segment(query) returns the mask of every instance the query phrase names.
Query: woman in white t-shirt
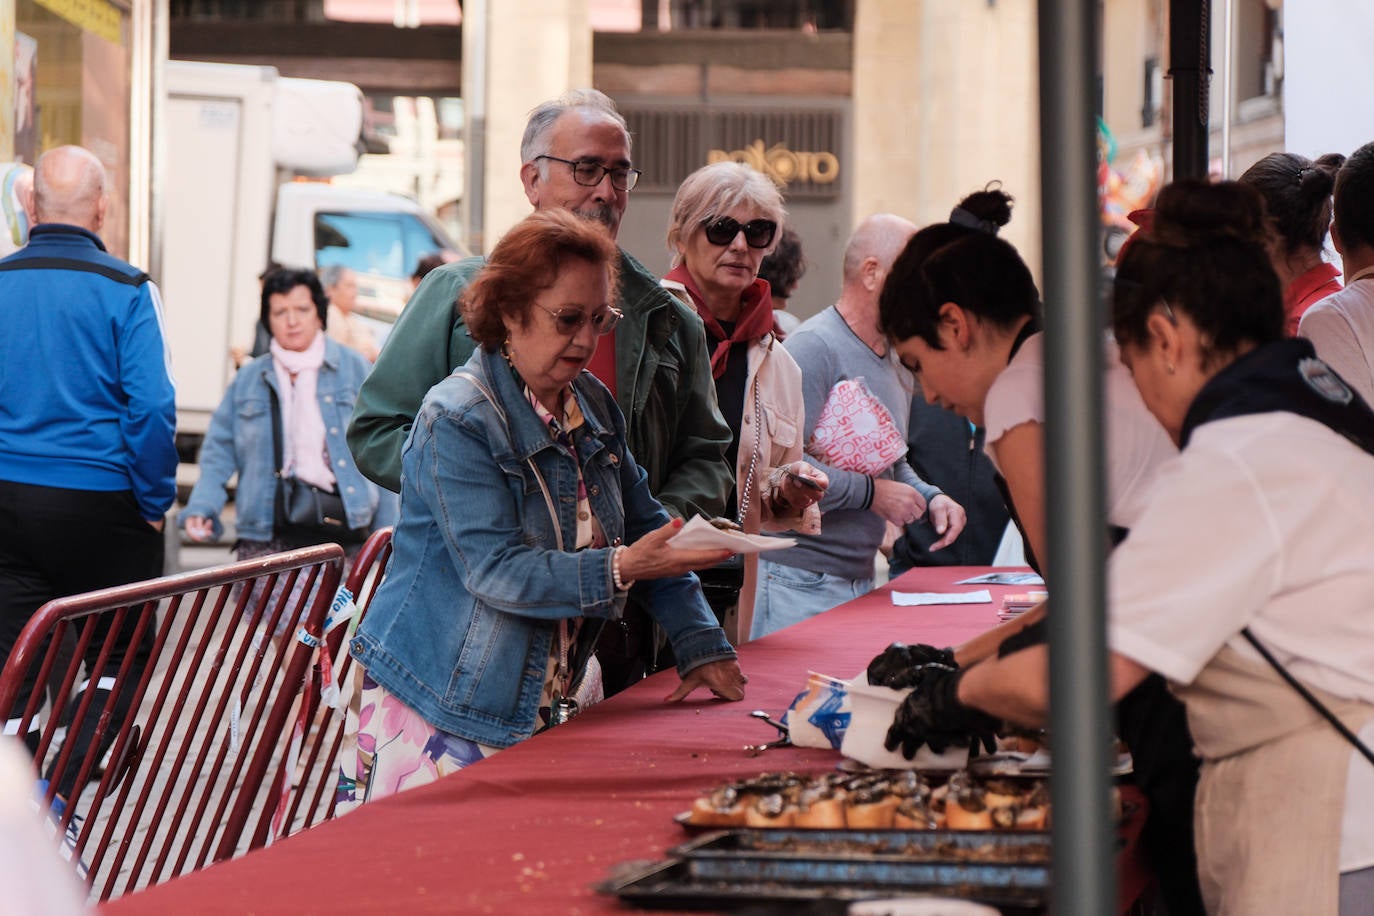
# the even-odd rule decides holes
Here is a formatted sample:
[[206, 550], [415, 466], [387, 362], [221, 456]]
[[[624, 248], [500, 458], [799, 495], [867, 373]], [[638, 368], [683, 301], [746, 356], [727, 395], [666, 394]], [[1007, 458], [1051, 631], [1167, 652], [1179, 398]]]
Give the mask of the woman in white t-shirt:
[[[1004, 493], [1034, 565], [1041, 566], [1045, 558], [1043, 427], [1044, 423], [1042, 306], [1029, 270], [1014, 248], [994, 234], [1010, 217], [1011, 197], [997, 189], [972, 194], [954, 209], [950, 222], [928, 226], [915, 234], [890, 271], [880, 301], [880, 320], [902, 362], [919, 376], [926, 401], [947, 407], [986, 430], [986, 451], [1005, 483]], [[1144, 508], [1157, 466], [1176, 452], [1156, 420], [1149, 414], [1116, 356], [1115, 346], [1106, 342], [1106, 378], [1108, 482], [1108, 523], [1127, 531]]]
[[[1374, 415], [1302, 339], [1286, 340], [1279, 280], [1267, 266], [1262, 202], [1251, 189], [1232, 183], [1179, 182], [1160, 193], [1154, 226], [1122, 259], [1114, 293], [1114, 329], [1137, 388], [1182, 452], [1161, 470], [1154, 497], [1110, 562], [1109, 662], [1112, 692], [1119, 697], [1153, 671], [1166, 676], [1187, 707], [1189, 724], [1203, 762], [1195, 818], [1200, 878], [1209, 913], [1366, 914], [1374, 911], [1374, 765], [1297, 690], [1301, 686], [1368, 744], [1374, 737], [1374, 617], [1369, 613], [1374, 567]], [[920, 680], [921, 701], [905, 704], [893, 726], [903, 744], [952, 731], [983, 731], [996, 715], [1030, 725], [1044, 720], [1048, 698], [1044, 646], [964, 669], [932, 671]]]

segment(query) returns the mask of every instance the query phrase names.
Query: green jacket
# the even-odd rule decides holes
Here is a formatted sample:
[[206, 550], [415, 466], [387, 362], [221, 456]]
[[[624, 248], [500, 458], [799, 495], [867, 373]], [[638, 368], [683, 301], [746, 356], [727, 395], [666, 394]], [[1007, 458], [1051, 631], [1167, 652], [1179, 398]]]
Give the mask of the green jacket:
[[[732, 434], [719, 412], [701, 318], [664, 289], [642, 265], [622, 250], [619, 302], [625, 316], [615, 330], [617, 401], [627, 419], [629, 447], [647, 474], [650, 490], [675, 516], [721, 515], [733, 479], [726, 455]], [[399, 493], [402, 450], [427, 390], [465, 363], [475, 348], [454, 303], [484, 260], [471, 258], [439, 267], [428, 274], [401, 313], [373, 369], [361, 387], [346, 438], [359, 469], [374, 482]]]

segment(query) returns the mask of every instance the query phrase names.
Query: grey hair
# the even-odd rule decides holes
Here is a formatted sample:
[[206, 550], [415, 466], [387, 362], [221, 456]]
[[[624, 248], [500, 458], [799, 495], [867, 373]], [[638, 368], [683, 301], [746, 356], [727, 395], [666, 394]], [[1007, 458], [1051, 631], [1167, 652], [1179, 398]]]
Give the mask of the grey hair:
[[[522, 164], [533, 162], [537, 157], [548, 154], [550, 148], [549, 135], [554, 124], [562, 115], [574, 111], [611, 120], [625, 132], [627, 148], [631, 147], [631, 137], [627, 122], [617, 110], [613, 101], [606, 94], [594, 89], [573, 89], [555, 99], [542, 103], [530, 112], [520, 148]], [[542, 169], [547, 167], [541, 162], [541, 174], [547, 177]]]
[[725, 213], [741, 205], [748, 205], [762, 211], [762, 217], [777, 222], [778, 230], [765, 254], [772, 251], [778, 244], [786, 215], [783, 198], [774, 181], [744, 163], [724, 161], [701, 167], [688, 176], [679, 187], [673, 202], [666, 243], [673, 256], [674, 267], [681, 262], [680, 246], [685, 245], [693, 232], [702, 231], [702, 225], [708, 218]]
[[331, 288], [337, 285], [346, 273], [352, 269], [345, 265], [336, 263], [326, 266], [319, 271], [319, 275], [322, 285], [326, 288]]
[[100, 203], [106, 192], [106, 173], [104, 167], [94, 154], [80, 146], [66, 145], [49, 150], [39, 157], [33, 172], [33, 188], [35, 214], [38, 222], [58, 222], [76, 225], [95, 231]]

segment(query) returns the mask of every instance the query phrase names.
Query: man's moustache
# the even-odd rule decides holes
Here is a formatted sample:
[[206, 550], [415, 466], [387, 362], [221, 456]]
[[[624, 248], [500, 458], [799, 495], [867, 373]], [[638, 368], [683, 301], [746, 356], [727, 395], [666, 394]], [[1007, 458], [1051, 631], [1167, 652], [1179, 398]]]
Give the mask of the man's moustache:
[[596, 221], [601, 223], [609, 228], [613, 225], [613, 216], [612, 212], [608, 206], [600, 206], [595, 208], [589, 209], [574, 210], [575, 215], [585, 219]]

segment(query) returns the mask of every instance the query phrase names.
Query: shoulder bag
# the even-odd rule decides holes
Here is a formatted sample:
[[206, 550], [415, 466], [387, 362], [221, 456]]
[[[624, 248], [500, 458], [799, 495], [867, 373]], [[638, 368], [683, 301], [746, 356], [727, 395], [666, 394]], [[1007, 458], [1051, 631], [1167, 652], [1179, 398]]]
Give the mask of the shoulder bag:
[[364, 542], [369, 532], [367, 527], [350, 528], [342, 498], [337, 491], [326, 491], [292, 475], [284, 474], [282, 468], [283, 454], [280, 407], [276, 393], [269, 388], [276, 482], [274, 513], [274, 536], [292, 544], [308, 545], [330, 542], [344, 545]]

